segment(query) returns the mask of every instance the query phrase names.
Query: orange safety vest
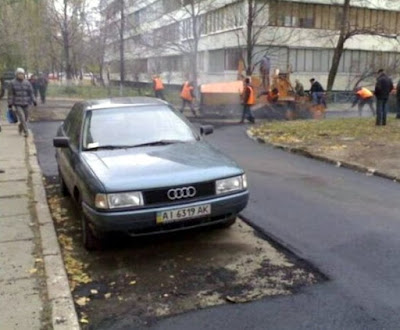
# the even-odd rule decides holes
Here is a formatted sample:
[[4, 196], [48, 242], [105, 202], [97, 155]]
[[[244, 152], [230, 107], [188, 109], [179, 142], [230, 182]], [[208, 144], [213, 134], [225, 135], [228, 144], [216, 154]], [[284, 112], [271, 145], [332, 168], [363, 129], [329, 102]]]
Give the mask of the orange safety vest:
[[185, 82], [181, 92], [181, 98], [190, 101], [194, 100], [193, 99], [191, 92], [193, 89], [193, 88], [190, 84], [189, 86], [189, 82]]
[[247, 88], [248, 88], [250, 92], [247, 102], [248, 105], [254, 105], [255, 103], [255, 98], [254, 91], [252, 86], [247, 86]]
[[362, 99], [366, 99], [372, 97], [373, 95], [373, 93], [367, 89], [365, 88], [361, 88], [356, 94], [362, 98]]
[[156, 78], [152, 79], [154, 80], [154, 88], [156, 91], [163, 90], [164, 88], [164, 86], [160, 78]]

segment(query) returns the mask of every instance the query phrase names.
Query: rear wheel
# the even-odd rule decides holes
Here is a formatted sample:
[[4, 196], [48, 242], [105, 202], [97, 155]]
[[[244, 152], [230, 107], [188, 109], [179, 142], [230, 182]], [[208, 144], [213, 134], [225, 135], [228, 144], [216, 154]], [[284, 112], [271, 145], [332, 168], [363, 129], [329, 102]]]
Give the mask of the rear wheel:
[[85, 248], [89, 251], [97, 250], [101, 249], [101, 240], [97, 237], [96, 236], [93, 231], [89, 224], [89, 221], [82, 211], [81, 212], [81, 216], [82, 236], [82, 241]]
[[70, 195], [70, 194], [64, 180], [60, 171], [61, 170], [58, 170], [59, 176], [60, 191], [62, 195], [62, 196], [66, 197]]

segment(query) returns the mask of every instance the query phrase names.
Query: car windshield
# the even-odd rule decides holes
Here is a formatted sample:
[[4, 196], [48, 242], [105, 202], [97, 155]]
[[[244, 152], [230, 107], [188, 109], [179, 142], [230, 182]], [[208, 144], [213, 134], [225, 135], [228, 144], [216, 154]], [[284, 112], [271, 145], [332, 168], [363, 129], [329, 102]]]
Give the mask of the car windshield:
[[199, 137], [181, 115], [167, 106], [163, 105], [120, 107], [116, 108], [88, 111], [85, 121], [83, 135], [83, 150], [89, 150], [138, 147], [149, 145], [161, 145], [196, 141]]

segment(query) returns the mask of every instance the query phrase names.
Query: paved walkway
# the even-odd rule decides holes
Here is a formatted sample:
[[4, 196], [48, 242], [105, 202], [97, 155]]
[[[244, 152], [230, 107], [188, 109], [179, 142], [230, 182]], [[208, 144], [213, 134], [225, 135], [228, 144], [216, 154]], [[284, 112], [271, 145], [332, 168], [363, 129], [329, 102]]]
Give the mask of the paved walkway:
[[0, 174], [0, 223], [1, 227], [0, 236], [0, 258], [1, 262], [0, 275], [0, 324], [3, 329], [39, 329], [46, 314], [46, 292], [42, 280], [43, 266], [40, 245], [38, 239], [36, 222], [31, 212], [33, 201], [29, 183], [31, 179], [28, 169], [29, 165], [26, 156], [26, 146], [24, 138], [17, 135], [15, 127], [3, 126], [0, 138], [0, 169], [6, 171]]
[[53, 223], [49, 213], [44, 191], [40, 169], [36, 159], [36, 153], [31, 136], [26, 139], [18, 135], [16, 126], [5, 124], [1, 121], [2, 129], [0, 136], [0, 181], [0, 329], [79, 329], [69, 287], [56, 236]]

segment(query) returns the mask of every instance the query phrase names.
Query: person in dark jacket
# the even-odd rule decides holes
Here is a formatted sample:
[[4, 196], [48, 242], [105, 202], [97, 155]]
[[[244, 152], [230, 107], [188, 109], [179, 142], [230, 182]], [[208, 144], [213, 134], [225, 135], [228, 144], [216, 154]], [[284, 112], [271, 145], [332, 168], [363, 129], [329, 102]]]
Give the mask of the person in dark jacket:
[[310, 93], [314, 104], [322, 104], [325, 106], [326, 106], [325, 99], [325, 92], [321, 84], [313, 78], [309, 80], [311, 84]]
[[387, 111], [387, 102], [390, 94], [393, 89], [393, 83], [391, 79], [386, 75], [383, 69], [378, 70], [378, 75], [375, 87], [374, 93], [377, 101], [376, 110], [377, 115], [376, 118], [376, 125], [378, 126], [382, 125], [386, 125]]
[[37, 80], [37, 76], [34, 74], [32, 74], [29, 79], [30, 84], [31, 83], [33, 90], [35, 98], [37, 98], [38, 94], [38, 89], [39, 91]]
[[[46, 97], [48, 82], [47, 75], [46, 75], [43, 73], [42, 72], [39, 76], [39, 77], [37, 80], [37, 84], [41, 100], [41, 102], [43, 105], [46, 101]], [[36, 98], [36, 95], [35, 96]]]
[[10, 82], [8, 92], [8, 107], [16, 112], [17, 117], [19, 121], [18, 130], [21, 135], [23, 131], [26, 138], [28, 135], [28, 129], [27, 125], [28, 117], [28, 109], [30, 104], [37, 105], [32, 86], [29, 81], [25, 79], [25, 72], [23, 68], [18, 68], [15, 73], [16, 78]]
[[399, 80], [396, 87], [396, 119], [400, 119], [400, 80]]

